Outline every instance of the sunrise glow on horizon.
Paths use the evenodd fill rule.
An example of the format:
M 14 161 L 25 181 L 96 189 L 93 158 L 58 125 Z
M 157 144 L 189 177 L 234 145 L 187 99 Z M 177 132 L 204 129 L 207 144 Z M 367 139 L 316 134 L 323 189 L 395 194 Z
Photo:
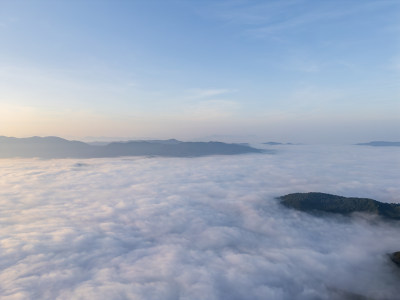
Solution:
M 233 140 L 268 140 L 273 139 L 296 142 L 328 142 L 351 143 L 372 140 L 399 140 L 400 116 L 400 48 L 399 44 L 400 18 L 400 5 L 397 1 L 153 1 L 0 1 L 0 135 L 21 137 L 54 135 L 68 138 L 105 137 L 131 137 L 205 139 L 229 137 Z

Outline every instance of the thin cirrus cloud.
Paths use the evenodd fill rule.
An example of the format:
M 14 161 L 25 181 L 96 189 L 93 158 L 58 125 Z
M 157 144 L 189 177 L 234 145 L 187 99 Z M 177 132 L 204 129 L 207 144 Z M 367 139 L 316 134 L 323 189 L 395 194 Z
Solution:
M 229 94 L 236 92 L 235 90 L 227 89 L 222 89 L 212 88 L 210 89 L 192 89 L 188 90 L 189 96 L 189 98 L 199 99 L 204 98 L 219 96 Z
M 238 90 L 218 88 L 212 88 L 204 89 L 198 88 L 196 89 L 191 89 L 187 90 L 187 95 L 181 103 L 181 106 L 179 110 L 184 112 L 184 114 L 190 116 L 190 118 L 195 119 L 212 120 L 228 118 L 238 113 L 241 106 L 241 102 L 230 99 Z
M 247 29 L 243 31 L 250 36 L 259 38 L 286 32 L 293 29 L 303 29 L 316 23 L 331 21 L 345 17 L 349 17 L 353 15 L 357 15 L 361 12 L 366 13 L 376 10 L 398 6 L 398 1 L 373 1 L 355 2 L 343 1 L 344 5 L 336 5 L 339 3 L 326 3 L 315 1 L 271 1 L 267 3 L 262 1 L 256 1 L 252 3 L 244 2 L 239 2 L 223 1 L 213 5 L 213 15 L 231 24 L 244 25 Z
M 182 108 L 191 118 L 195 119 L 208 120 L 219 120 L 227 118 L 231 118 L 233 116 L 238 113 L 240 107 L 240 103 L 230 100 L 212 99 L 208 99 L 188 105 Z
M 377 299 L 394 299 L 400 292 L 395 268 L 385 254 L 399 249 L 400 225 L 369 221 L 362 217 L 336 217 L 320 218 L 281 207 L 274 198 L 292 192 L 320 191 L 348 196 L 368 197 L 387 202 L 399 202 L 398 169 L 393 167 L 399 156 L 396 149 L 343 146 L 299 146 L 278 147 L 277 154 L 205 157 L 193 159 L 167 158 L 143 158 L 76 160 L 3 160 L 0 172 L 0 197 L 1 209 L 0 294 L 3 299 L 338 299 L 361 296 Z

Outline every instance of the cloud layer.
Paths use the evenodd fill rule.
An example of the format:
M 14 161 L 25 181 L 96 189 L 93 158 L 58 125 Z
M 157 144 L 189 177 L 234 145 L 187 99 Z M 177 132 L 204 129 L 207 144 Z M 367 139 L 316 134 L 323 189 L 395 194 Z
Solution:
M 246 155 L 231 157 L 99 159 L 81 160 L 2 160 L 0 171 L 0 235 L 0 294 L 3 299 L 333 299 L 351 298 L 353 294 L 380 299 L 394 299 L 400 291 L 398 283 L 400 273 L 388 260 L 386 253 L 400 250 L 400 226 L 358 216 L 349 219 L 336 217 L 322 219 L 281 207 L 274 197 L 293 192 L 317 191 L 350 196 L 368 197 L 387 202 L 400 202 L 398 150 L 349 146 L 342 147 L 280 146 L 276 155 Z

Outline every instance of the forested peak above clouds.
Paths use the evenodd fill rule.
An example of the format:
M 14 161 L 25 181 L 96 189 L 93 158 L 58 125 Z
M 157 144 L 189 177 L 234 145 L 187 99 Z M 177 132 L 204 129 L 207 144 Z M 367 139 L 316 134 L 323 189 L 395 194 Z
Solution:
M 344 214 L 350 214 L 356 212 L 368 213 L 378 215 L 384 218 L 391 219 L 400 220 L 400 204 L 387 203 L 383 203 L 372 199 L 364 198 L 346 197 L 329 194 L 313 192 L 308 193 L 294 193 L 279 197 L 283 205 L 303 211 L 312 212 L 324 212 Z

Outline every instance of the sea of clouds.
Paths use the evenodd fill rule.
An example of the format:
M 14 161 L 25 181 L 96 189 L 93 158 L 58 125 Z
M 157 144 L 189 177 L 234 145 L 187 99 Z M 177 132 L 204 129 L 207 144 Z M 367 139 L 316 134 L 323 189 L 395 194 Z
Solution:
M 123 158 L 76 160 L 71 159 L 49 160 L 22 159 L 0 160 L 0 299 L 208 299 L 365 299 L 398 299 L 400 272 L 385 254 L 400 250 L 400 225 L 362 216 L 322 218 L 282 207 L 275 198 L 288 193 L 316 191 L 349 196 L 366 197 L 385 202 L 400 202 L 400 154 L 398 148 L 379 148 L 356 146 L 276 146 L 276 154 L 258 154 L 193 158 Z

